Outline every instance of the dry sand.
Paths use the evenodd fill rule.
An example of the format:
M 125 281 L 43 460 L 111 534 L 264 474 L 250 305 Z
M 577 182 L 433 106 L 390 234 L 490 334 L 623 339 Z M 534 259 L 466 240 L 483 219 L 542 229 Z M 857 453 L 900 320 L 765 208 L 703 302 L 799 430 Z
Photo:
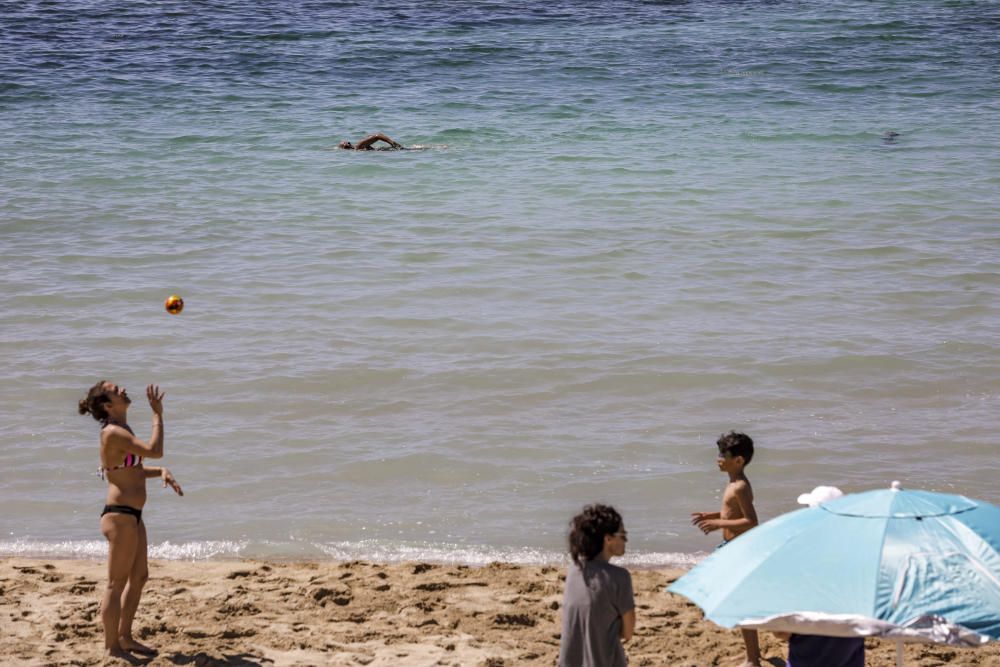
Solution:
M 355 562 L 192 562 L 160 561 L 151 563 L 151 576 L 136 618 L 136 637 L 161 651 L 148 665 L 290 665 L 510 667 L 555 664 L 559 641 L 559 609 L 562 591 L 562 568 L 495 564 L 481 568 L 416 563 L 384 565 Z M 104 564 L 95 561 L 10 559 L 0 562 L 0 665 L 100 665 L 102 637 L 98 609 L 105 573 Z M 738 634 L 706 622 L 696 607 L 662 590 L 680 571 L 633 571 L 637 608 L 637 634 L 627 647 L 631 666 L 701 666 L 737 664 L 742 648 Z M 907 646 L 907 666 L 967 665 L 1000 666 L 1000 642 L 975 650 L 922 645 Z M 894 646 L 870 639 L 867 665 L 878 667 L 894 666 Z M 771 635 L 761 633 L 766 664 L 783 665 L 784 646 Z

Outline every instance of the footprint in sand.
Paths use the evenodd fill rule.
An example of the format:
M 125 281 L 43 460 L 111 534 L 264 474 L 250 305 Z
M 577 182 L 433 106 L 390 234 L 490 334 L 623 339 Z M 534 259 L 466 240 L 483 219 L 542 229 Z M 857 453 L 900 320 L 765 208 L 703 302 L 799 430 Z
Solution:
M 350 587 L 343 584 L 336 584 L 331 587 L 320 587 L 311 592 L 311 597 L 325 608 L 330 601 L 339 606 L 345 606 L 351 603 L 353 599 L 353 593 Z
M 96 588 L 98 582 L 90 581 L 79 581 L 69 586 L 68 592 L 74 595 L 82 595 L 92 593 Z
M 494 625 L 509 626 L 534 627 L 537 622 L 535 618 L 527 614 L 497 614 L 493 621 Z

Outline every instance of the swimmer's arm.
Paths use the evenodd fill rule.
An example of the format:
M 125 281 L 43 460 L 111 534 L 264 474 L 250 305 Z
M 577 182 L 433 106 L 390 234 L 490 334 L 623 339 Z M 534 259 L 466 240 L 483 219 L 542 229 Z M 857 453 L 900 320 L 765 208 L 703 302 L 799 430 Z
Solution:
M 403 148 L 402 144 L 397 142 L 383 133 L 376 133 L 362 139 L 355 147 L 358 150 L 368 150 L 376 141 L 384 141 L 394 148 Z

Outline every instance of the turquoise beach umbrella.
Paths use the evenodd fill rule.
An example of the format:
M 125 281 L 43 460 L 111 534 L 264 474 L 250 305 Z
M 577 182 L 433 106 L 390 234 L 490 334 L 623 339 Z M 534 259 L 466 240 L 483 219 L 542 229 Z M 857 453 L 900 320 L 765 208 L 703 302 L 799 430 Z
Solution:
M 890 488 L 845 496 L 812 508 L 790 512 L 753 529 L 710 555 L 666 590 L 688 597 L 714 622 L 725 627 L 737 626 L 825 636 L 881 636 L 898 641 L 898 661 L 902 665 L 902 643 L 912 641 L 977 646 L 1000 638 L 1000 507 L 962 496 L 901 489 L 897 481 Z

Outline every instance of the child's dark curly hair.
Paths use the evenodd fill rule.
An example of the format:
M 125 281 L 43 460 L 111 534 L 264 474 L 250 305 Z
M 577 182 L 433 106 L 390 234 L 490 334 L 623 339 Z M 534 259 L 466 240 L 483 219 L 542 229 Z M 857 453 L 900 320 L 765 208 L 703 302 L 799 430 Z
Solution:
M 618 532 L 622 526 L 622 517 L 613 507 L 599 504 L 593 504 L 584 507 L 582 512 L 571 520 L 568 542 L 570 554 L 574 563 L 582 568 L 586 562 L 593 559 L 600 554 L 604 547 L 604 537 Z
M 747 434 L 731 431 L 728 433 L 721 435 L 717 442 L 719 453 L 725 455 L 728 451 L 733 457 L 742 456 L 744 460 L 744 465 L 749 464 L 753 457 L 754 453 L 754 442 Z

